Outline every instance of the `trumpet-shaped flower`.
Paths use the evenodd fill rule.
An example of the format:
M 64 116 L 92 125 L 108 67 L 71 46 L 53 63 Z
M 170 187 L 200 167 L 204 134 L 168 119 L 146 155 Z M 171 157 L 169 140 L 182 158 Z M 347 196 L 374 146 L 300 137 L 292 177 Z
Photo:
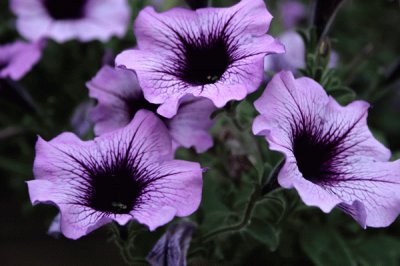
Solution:
M 48 142 L 39 138 L 36 147 L 36 156 L 34 164 L 34 170 L 35 180 L 28 182 L 30 197 L 33 204 L 43 203 L 55 205 L 60 209 L 61 217 L 60 227 L 63 234 L 69 238 L 76 239 L 111 221 L 115 221 L 121 225 L 125 225 L 129 220 L 135 220 L 148 226 L 152 230 L 171 221 L 174 216 L 188 216 L 198 208 L 201 199 L 202 179 L 202 170 L 198 163 L 176 160 L 172 159 L 171 141 L 167 129 L 155 115 L 147 111 L 139 111 L 130 124 L 123 128 L 101 136 L 91 141 L 82 141 L 72 133 L 65 133 Z
M 98 103 L 91 113 L 92 119 L 95 123 L 95 131 L 96 135 L 100 135 L 122 127 L 128 124 L 139 109 L 144 109 L 156 112 L 157 105 L 152 104 L 145 100 L 135 74 L 131 71 L 119 68 L 115 69 L 109 66 L 104 66 L 92 80 L 86 84 L 90 91 L 90 96 L 96 99 Z M 193 146 L 198 153 L 203 152 L 210 148 L 213 144 L 213 140 L 208 131 L 214 122 L 210 119 L 211 113 L 216 109 L 210 100 L 203 98 L 186 97 L 182 102 L 176 115 L 170 119 L 160 117 L 168 129 L 172 138 L 172 144 L 174 150 L 179 147 L 184 147 L 188 148 Z
M 305 5 L 300 1 L 296 0 L 283 0 L 278 3 L 278 7 L 280 15 L 283 25 L 284 29 L 289 30 L 290 30 L 297 26 L 298 23 L 302 20 L 306 18 L 307 13 L 307 9 Z
M 135 23 L 134 29 L 137 37 L 138 49 L 127 50 L 116 57 L 116 64 L 136 71 L 140 85 L 142 86 L 145 98 L 152 103 L 160 105 L 157 111 L 160 115 L 170 118 L 176 114 L 183 97 L 190 95 L 210 98 L 217 107 L 223 107 L 229 100 L 243 100 L 246 95 L 255 91 L 263 80 L 263 62 L 265 55 L 284 52 L 284 48 L 278 41 L 266 34 L 272 18 L 267 9 L 263 0 L 243 0 L 231 8 L 203 8 L 193 11 L 180 8 L 176 8 L 163 13 L 156 13 L 153 8 L 147 7 L 141 11 Z
M 400 212 L 400 161 L 389 162 L 391 152 L 375 139 L 368 128 L 367 121 L 368 103 L 361 101 L 356 101 L 346 106 L 339 105 L 333 98 L 329 97 L 319 84 L 308 78 L 295 79 L 290 72 L 281 72 L 274 77 L 265 90 L 263 95 L 255 103 L 255 107 L 262 114 L 254 120 L 253 129 L 254 133 L 265 136 L 271 149 L 285 154 L 285 162 L 277 177 L 280 185 L 286 188 L 295 188 L 306 205 L 317 206 L 325 212 L 329 212 L 336 206 L 352 216 L 364 227 L 384 227 L 392 223 Z
M 197 226 L 191 222 L 183 221 L 176 224 L 171 225 L 168 229 L 166 233 L 159 239 L 146 258 L 150 265 L 176 265 L 182 266 L 187 265 L 186 258 L 192 236 Z
M 49 38 L 61 43 L 69 40 L 76 39 L 84 42 L 94 40 L 106 41 L 113 36 L 122 37 L 126 31 L 130 16 L 130 10 L 126 0 L 11 0 L 11 7 L 17 18 L 17 28 L 21 35 L 30 40 L 34 41 L 44 38 Z
M 264 67 L 265 71 L 275 71 L 288 70 L 296 74 L 298 70 L 306 67 L 306 49 L 304 41 L 299 33 L 292 31 L 287 31 L 278 36 L 278 38 L 285 47 L 287 53 L 283 54 L 272 55 L 265 58 L 264 63 Z M 339 55 L 335 51 L 331 51 L 330 58 L 328 65 L 329 68 L 334 68 L 338 63 L 339 59 Z

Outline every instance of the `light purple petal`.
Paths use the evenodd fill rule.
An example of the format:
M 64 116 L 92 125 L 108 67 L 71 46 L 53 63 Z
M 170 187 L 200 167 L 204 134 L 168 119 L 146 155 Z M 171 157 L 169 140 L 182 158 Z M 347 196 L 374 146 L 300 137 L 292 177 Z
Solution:
M 47 234 L 55 238 L 59 238 L 61 234 L 61 216 L 59 212 L 54 218 L 48 230 Z
M 293 157 L 286 157 L 286 161 L 279 174 L 278 179 L 280 185 L 285 188 L 295 188 L 298 192 L 303 202 L 309 206 L 315 206 L 319 208 L 326 213 L 328 213 L 337 205 L 342 202 L 341 199 L 329 193 L 321 187 L 316 185 L 309 181 L 304 178 L 299 170 Z
M 61 219 L 61 232 L 67 237 L 73 239 L 77 239 L 85 235 L 107 223 L 112 221 L 112 219 L 108 217 L 102 217 L 101 214 L 97 213 L 87 208 L 74 204 L 75 205 L 65 203 L 68 202 L 68 190 L 73 188 L 68 186 L 68 184 L 64 184 L 64 188 L 59 184 L 55 184 L 46 180 L 34 180 L 32 181 L 28 181 L 28 185 L 31 202 L 34 205 L 41 203 L 51 204 L 56 206 L 60 209 Z
M 16 41 L 16 42 L 0 46 L 0 78 L 4 78 L 8 77 L 14 80 L 18 80 L 20 79 L 31 70 L 34 65 L 39 61 L 42 55 L 42 49 L 44 45 L 44 41 L 40 41 L 35 43 L 27 43 L 20 41 Z
M 193 213 L 199 206 L 201 199 L 202 181 L 202 170 L 199 164 L 185 161 L 174 160 L 174 161 L 165 162 L 158 167 L 159 175 L 163 175 L 165 176 L 153 184 L 153 189 L 146 195 L 150 200 L 143 204 L 142 208 L 131 212 L 132 216 L 141 223 L 146 224 L 151 231 L 159 226 L 172 220 L 175 215 L 180 217 L 187 216 Z M 155 210 L 159 210 L 163 210 L 158 213 L 157 220 L 154 216 Z
M 393 162 L 378 162 L 374 161 L 369 158 L 359 158 L 359 156 L 354 156 L 354 158 L 349 158 L 353 163 L 352 165 L 348 164 L 348 168 L 345 169 L 347 174 L 342 181 L 334 187 L 330 188 L 330 192 L 340 197 L 342 201 L 349 204 L 357 200 L 362 204 L 365 209 L 365 219 L 358 211 L 354 211 L 350 214 L 362 225 L 372 227 L 385 227 L 391 225 L 400 213 L 400 198 L 399 194 L 400 186 L 400 160 Z
M 346 106 L 339 105 L 333 98 L 329 97 L 320 85 L 308 78 L 295 79 L 290 72 L 281 72 L 274 77 L 265 90 L 262 96 L 255 103 L 255 107 L 262 114 L 254 121 L 253 128 L 254 133 L 264 135 L 269 143 L 271 149 L 282 152 L 285 156 L 285 164 L 279 174 L 278 181 L 284 188 L 295 188 L 307 205 L 317 206 L 327 213 L 337 205 L 352 216 L 363 226 L 380 227 L 387 226 L 394 221 L 400 211 L 400 199 L 399 195 L 400 185 L 400 161 L 388 162 L 391 152 L 375 139 L 368 128 L 367 121 L 368 103 L 361 101 L 356 101 Z M 321 157 L 313 157 L 312 151 Z M 306 176 L 312 174 L 318 173 L 319 176 Z M 308 145 L 300 149 L 297 145 Z M 317 165 L 322 168 L 312 169 Z M 312 162 L 308 158 L 314 158 Z
M 367 215 L 364 204 L 360 201 L 359 200 L 355 200 L 351 206 L 351 204 L 341 203 L 338 206 L 340 209 L 346 213 L 351 216 L 364 228 L 366 228 L 366 219 Z
M 192 97 L 185 100 L 180 106 L 177 115 L 170 120 L 166 122 L 173 141 L 173 150 L 181 146 L 187 148 L 194 147 L 198 153 L 204 152 L 213 146 L 213 141 L 211 136 L 208 131 L 214 123 L 210 118 L 211 114 L 216 109 L 210 100 L 203 98 L 196 98 Z

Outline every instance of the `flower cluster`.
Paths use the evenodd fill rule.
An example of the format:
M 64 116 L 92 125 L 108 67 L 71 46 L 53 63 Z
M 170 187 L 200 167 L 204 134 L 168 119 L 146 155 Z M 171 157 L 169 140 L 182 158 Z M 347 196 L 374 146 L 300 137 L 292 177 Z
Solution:
M 201 154 L 214 144 L 208 131 L 213 124 L 211 113 L 231 99 L 241 100 L 249 93 L 254 92 L 263 79 L 263 61 L 265 55 L 283 52 L 283 46 L 273 38 L 265 34 L 272 18 L 262 0 L 254 1 L 244 0 L 232 8 L 207 8 L 194 11 L 175 9 L 158 15 L 151 7 L 141 11 L 135 23 L 138 48 L 121 53 L 116 60 L 118 68 L 105 65 L 87 85 L 91 97 L 97 100 L 97 104 L 90 113 L 97 138 L 93 141 L 83 142 L 69 133 L 63 134 L 49 142 L 38 139 L 34 171 L 36 180 L 28 182 L 32 203 L 48 202 L 57 205 L 61 213 L 61 230 L 66 237 L 77 238 L 113 220 L 123 225 L 132 219 L 147 225 L 151 230 L 171 220 L 174 215 L 187 216 L 197 209 L 201 196 L 201 169 L 197 164 L 172 160 L 173 152 L 179 147 L 193 147 Z M 14 2 L 13 9 L 19 16 L 18 27 L 23 35 L 30 39 L 52 38 L 60 42 L 75 38 L 85 41 L 95 38 L 104 40 L 112 33 L 122 33 L 121 28 L 110 24 L 110 31 L 87 31 L 88 23 L 94 21 L 97 9 L 103 20 L 110 14 L 107 0 L 101 7 L 91 8 L 92 1 L 75 1 L 73 5 L 48 1 L 28 4 L 20 0 Z M 49 26 L 40 21 L 41 28 L 29 30 L 35 20 L 46 20 Z M 121 17 L 123 22 L 126 12 L 122 12 Z M 69 31 L 61 30 L 67 26 Z M 119 1 L 123 10 L 123 1 Z
M 257 177 L 257 186 L 249 200 L 243 221 L 236 225 L 201 236 L 199 243 L 203 244 L 219 233 L 251 226 L 252 208 L 268 194 L 276 183 L 287 189 L 295 188 L 305 205 L 318 207 L 326 214 L 336 207 L 353 217 L 362 227 L 385 227 L 394 222 L 400 212 L 400 160 L 391 161 L 391 152 L 373 136 L 367 124 L 369 104 L 359 99 L 344 106 L 328 95 L 322 78 L 317 81 L 309 77 L 296 78 L 307 65 L 306 43 L 302 36 L 294 31 L 295 24 L 305 16 L 305 7 L 297 2 L 285 1 L 281 8 L 286 32 L 277 38 L 267 35 L 272 19 L 264 0 L 242 0 L 235 5 L 223 8 L 205 7 L 207 1 L 187 1 L 193 9 L 173 8 L 164 12 L 156 12 L 153 7 L 146 7 L 138 12 L 133 28 L 137 44 L 134 48 L 122 51 L 111 61 L 116 65 L 104 64 L 87 84 L 90 100 L 81 104 L 71 120 L 77 134 L 64 132 L 49 141 L 37 139 L 33 172 L 35 179 L 28 182 L 30 202 L 54 205 L 60 210 L 49 232 L 56 235 L 60 231 L 68 238 L 77 239 L 108 223 L 126 226 L 131 220 L 144 225 L 151 231 L 170 222 L 176 217 L 186 217 L 196 212 L 201 202 L 204 169 L 196 162 L 175 159 L 178 149 L 192 149 L 192 158 L 213 149 L 217 141 L 210 132 L 220 114 L 225 112 L 240 134 L 247 134 L 254 145 L 258 145 L 256 135 L 264 137 L 270 150 L 278 152 L 284 157 L 267 182 Z M 17 17 L 16 29 L 30 42 L 20 41 L 0 46 L 0 79 L 20 80 L 39 61 L 47 43 L 53 41 L 58 45 L 71 40 L 108 42 L 113 36 L 121 38 L 126 32 L 131 12 L 127 0 L 11 0 L 11 8 Z M 183 221 L 173 225 L 157 243 L 146 259 L 154 265 L 185 265 L 190 241 L 196 228 L 193 222 Z M 235 113 L 237 105 L 232 101 L 244 101 L 248 95 L 257 91 L 266 78 L 265 71 L 277 71 L 253 105 L 260 115 L 251 117 L 253 129 L 243 128 Z M 266 157 L 250 155 L 246 158 L 254 168 L 269 162 L 256 161 Z M 332 68 L 336 66 L 337 56 L 333 51 L 330 60 L 324 67 Z M 82 141 L 79 137 L 86 136 L 93 124 L 93 140 Z M 224 161 L 228 168 L 232 162 Z

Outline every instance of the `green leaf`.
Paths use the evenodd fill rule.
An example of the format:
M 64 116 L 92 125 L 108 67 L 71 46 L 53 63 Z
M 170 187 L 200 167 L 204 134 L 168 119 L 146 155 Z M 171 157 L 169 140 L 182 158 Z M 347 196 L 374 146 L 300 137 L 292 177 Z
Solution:
M 249 237 L 264 245 L 268 247 L 270 251 L 274 251 L 278 248 L 279 244 L 280 237 L 279 232 L 274 226 L 267 221 L 256 218 L 253 218 L 250 223 L 245 229 L 243 233 L 245 237 Z
M 349 248 L 339 234 L 331 228 L 313 227 L 315 228 L 305 228 L 300 236 L 300 240 L 301 246 L 303 250 L 309 258 L 315 265 L 332 266 L 338 266 L 336 265 L 345 266 L 350 265 L 348 266 L 356 265 Z
M 354 252 L 357 258 L 356 258 L 359 265 L 368 266 L 384 265 L 385 266 L 395 266 L 399 265 L 400 259 L 400 240 L 393 237 L 387 236 L 379 236 L 371 237 L 364 239 L 355 245 Z
M 238 120 L 243 126 L 246 126 L 251 125 L 252 122 L 256 113 L 256 112 L 253 106 L 250 102 L 246 101 L 243 101 L 239 103 L 236 109 Z
M 400 151 L 394 151 L 392 155 L 392 158 L 390 159 L 395 160 L 400 159 Z

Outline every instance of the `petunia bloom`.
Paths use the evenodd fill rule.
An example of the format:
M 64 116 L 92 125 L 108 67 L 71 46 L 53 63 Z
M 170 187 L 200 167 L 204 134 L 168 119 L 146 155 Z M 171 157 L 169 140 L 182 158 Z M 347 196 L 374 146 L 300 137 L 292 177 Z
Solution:
M 159 239 L 146 258 L 150 265 L 155 266 L 169 266 L 167 265 L 186 266 L 186 258 L 192 236 L 197 226 L 191 222 L 183 221 L 179 223 L 171 225 L 168 229 L 166 233 Z
M 361 227 L 382 227 L 390 225 L 396 218 L 400 211 L 400 160 L 390 163 L 391 152 L 375 139 L 368 128 L 367 123 L 368 103 L 361 101 L 355 101 L 346 106 L 339 105 L 333 98 L 328 96 L 322 87 L 314 81 L 308 78 L 295 79 L 290 72 L 281 72 L 274 77 L 265 90 L 262 96 L 255 103 L 255 107 L 261 114 L 253 123 L 253 133 L 265 136 L 270 148 L 285 154 L 285 162 L 278 176 L 279 184 L 285 188 L 295 188 L 306 205 L 319 207 L 324 212 L 329 212 L 336 206 L 349 214 L 360 223 Z
M 180 8 L 175 8 L 163 13 L 157 13 L 150 7 L 143 9 L 136 20 L 134 30 L 137 37 L 138 49 L 127 50 L 117 56 L 116 64 L 136 71 L 145 98 L 152 103 L 160 105 L 157 111 L 160 115 L 170 118 L 176 114 L 183 97 L 190 95 L 211 99 L 218 108 L 223 107 L 229 100 L 243 100 L 246 95 L 255 91 L 263 80 L 263 62 L 265 55 L 284 52 L 284 48 L 277 40 L 266 34 L 272 18 L 267 9 L 263 0 L 243 0 L 231 8 L 203 8 L 193 11 Z
M 295 0 L 283 0 L 285 1 L 280 1 L 278 5 L 279 7 L 279 11 L 282 21 L 284 28 L 287 30 L 293 29 L 300 21 L 306 18 L 306 7 L 301 1 Z
M 288 31 L 281 33 L 278 38 L 284 46 L 285 46 L 286 50 L 285 54 L 281 54 L 273 55 L 265 57 L 264 63 L 264 67 L 265 71 L 273 71 L 288 70 L 294 73 L 298 73 L 298 69 L 306 68 L 306 49 L 304 41 L 300 34 L 294 31 Z M 335 51 L 331 51 L 330 60 L 328 66 L 330 68 L 334 68 L 338 63 L 338 55 Z
M 130 124 L 123 128 L 101 136 L 91 141 L 82 141 L 72 133 L 65 133 L 48 142 L 39 138 L 36 147 L 36 156 L 33 169 L 36 180 L 28 181 L 29 193 L 33 204 L 43 203 L 55 205 L 60 209 L 61 217 L 61 231 L 68 238 L 76 239 L 111 221 L 115 221 L 121 225 L 125 225 L 129 220 L 135 220 L 142 224 L 146 225 L 152 230 L 171 221 L 174 216 L 186 216 L 192 214 L 198 207 L 201 199 L 202 181 L 202 170 L 198 163 L 176 160 L 172 159 L 171 141 L 167 130 L 161 121 L 153 114 L 147 111 L 139 111 Z
M 91 113 L 91 117 L 95 124 L 95 131 L 96 135 L 100 135 L 122 127 L 128 124 L 139 109 L 145 109 L 156 112 L 157 105 L 149 103 L 144 99 L 142 91 L 138 83 L 136 75 L 132 71 L 119 68 L 115 69 L 109 66 L 104 66 L 92 80 L 86 84 L 90 91 L 90 96 L 96 99 L 98 103 Z M 184 147 L 188 148 L 193 146 L 197 152 L 201 153 L 212 147 L 213 141 L 208 131 L 214 122 L 210 119 L 211 113 L 216 109 L 210 100 L 203 98 L 188 97 L 181 102 L 177 115 L 170 119 L 160 117 L 168 129 L 171 135 L 173 148 Z
M 297 72 L 297 70 L 305 67 L 305 45 L 303 40 L 301 36 L 296 32 L 292 31 L 288 31 L 283 33 L 278 37 L 286 49 L 286 54 L 272 55 L 265 58 L 264 63 L 264 67 L 266 71 L 272 71 L 289 70 L 295 73 Z
M 126 0 L 23 0 L 11 0 L 11 7 L 17 18 L 17 28 L 21 35 L 30 40 L 35 41 L 42 38 L 49 38 L 61 43 L 67 41 L 75 39 L 85 42 L 94 40 L 107 41 L 113 36 L 122 37 L 125 33 L 129 22 L 130 14 L 130 9 Z
M 34 65 L 39 61 L 42 55 L 42 49 L 44 45 L 43 41 L 32 43 L 27 43 L 20 41 L 16 41 L 16 42 L 3 45 L 0 45 L 0 78 L 10 78 L 14 80 L 18 80 L 20 79 L 31 70 Z
M 77 106 L 74 111 L 70 120 L 70 123 L 73 129 L 74 133 L 75 133 L 80 137 L 82 137 L 89 133 L 92 127 L 92 122 L 89 117 L 90 112 L 93 108 L 93 102 L 91 101 L 85 101 Z

